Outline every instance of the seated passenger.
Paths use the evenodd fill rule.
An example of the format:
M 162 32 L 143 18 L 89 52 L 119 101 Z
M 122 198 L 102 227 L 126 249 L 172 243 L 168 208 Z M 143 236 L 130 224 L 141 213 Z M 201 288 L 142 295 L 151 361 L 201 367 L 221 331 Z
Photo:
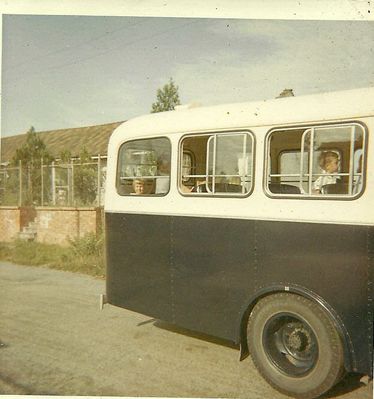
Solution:
M 158 161 L 158 169 L 155 192 L 157 194 L 166 194 L 169 190 L 170 180 L 169 175 L 170 177 L 170 165 L 168 160 L 164 158 L 160 158 Z
M 353 194 L 357 194 L 360 192 L 361 192 L 363 186 L 362 167 L 362 153 L 359 157 L 357 169 L 357 174 L 356 178 L 354 182 L 353 190 Z
M 206 179 L 202 179 L 200 178 L 196 179 L 195 186 L 192 190 L 192 192 L 201 193 L 206 193 L 208 192 L 207 187 L 207 183 Z
M 318 177 L 313 184 L 313 194 L 320 194 L 322 186 L 330 184 L 335 184 L 341 179 L 337 174 L 339 167 L 339 157 L 337 153 L 332 151 L 325 151 L 320 154 L 319 160 L 319 164 L 322 170 L 322 173 L 327 175 Z
M 180 191 L 183 193 L 191 193 L 193 191 L 194 187 L 194 186 L 191 187 L 186 185 L 182 183 L 181 183 L 180 187 Z

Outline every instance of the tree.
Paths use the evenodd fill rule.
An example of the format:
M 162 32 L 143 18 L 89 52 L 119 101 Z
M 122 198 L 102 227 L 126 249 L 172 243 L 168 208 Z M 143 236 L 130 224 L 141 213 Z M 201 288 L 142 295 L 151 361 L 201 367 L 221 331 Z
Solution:
M 96 199 L 97 193 L 97 166 L 93 163 L 90 155 L 87 150 L 83 148 L 79 156 L 80 160 L 80 164 L 76 165 L 74 169 L 74 189 L 75 197 L 77 201 L 78 205 L 92 205 Z
M 37 134 L 33 126 L 32 125 L 26 134 L 26 141 L 21 147 L 17 149 L 14 157 L 13 158 L 13 162 L 17 164 L 20 159 L 25 166 L 32 165 L 37 160 L 41 161 L 42 158 L 48 162 L 52 161 L 53 157 L 49 153 L 44 142 Z
M 152 108 L 151 113 L 163 112 L 165 111 L 174 110 L 176 105 L 180 105 L 180 101 L 178 91 L 178 86 L 175 85 L 173 80 L 174 79 L 170 78 L 169 83 L 165 84 L 162 89 L 157 89 L 157 98 L 156 102 L 152 104 Z
M 18 165 L 20 160 L 22 165 L 22 172 L 26 172 L 27 182 L 27 186 L 25 202 L 28 205 L 36 203 L 40 203 L 41 197 L 41 163 L 45 164 L 52 162 L 53 158 L 48 151 L 45 143 L 37 134 L 33 126 L 27 131 L 26 142 L 21 147 L 17 149 L 12 161 L 14 165 Z

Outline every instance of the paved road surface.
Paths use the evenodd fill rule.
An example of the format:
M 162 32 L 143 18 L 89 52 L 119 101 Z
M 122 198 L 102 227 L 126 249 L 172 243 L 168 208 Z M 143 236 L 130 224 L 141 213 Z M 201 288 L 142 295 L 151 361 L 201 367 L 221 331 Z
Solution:
M 250 359 L 239 363 L 237 349 L 224 342 L 196 335 L 144 316 L 108 305 L 100 312 L 98 297 L 104 290 L 104 281 L 81 275 L 47 269 L 13 265 L 8 263 L 0 263 L 0 394 L 137 396 L 207 397 L 265 399 L 280 399 L 285 397 L 268 386 L 257 373 Z M 371 388 L 363 385 L 356 376 L 349 376 L 330 393 L 327 398 L 354 399 L 371 399 Z

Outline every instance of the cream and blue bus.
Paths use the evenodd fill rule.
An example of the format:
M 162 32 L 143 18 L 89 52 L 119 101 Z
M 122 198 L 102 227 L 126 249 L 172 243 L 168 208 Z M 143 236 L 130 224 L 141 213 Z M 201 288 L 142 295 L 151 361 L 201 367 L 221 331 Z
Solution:
M 127 121 L 115 130 L 109 142 L 105 207 L 107 265 L 106 298 L 108 303 L 166 321 L 185 328 L 226 339 L 239 345 L 242 359 L 249 353 L 263 377 L 278 390 L 294 397 L 315 398 L 327 391 L 349 371 L 372 376 L 373 350 L 374 188 L 374 142 L 370 136 L 374 133 L 374 87 L 346 91 L 208 107 L 181 107 L 173 111 L 147 115 Z

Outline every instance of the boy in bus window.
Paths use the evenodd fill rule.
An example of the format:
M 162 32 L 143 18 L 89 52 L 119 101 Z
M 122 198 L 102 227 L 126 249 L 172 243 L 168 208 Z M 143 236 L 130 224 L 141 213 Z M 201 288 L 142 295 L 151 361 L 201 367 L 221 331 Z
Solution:
M 134 192 L 131 194 L 136 195 L 140 195 L 151 194 L 153 191 L 154 182 L 152 180 L 148 179 L 134 179 L 133 182 L 133 188 Z
M 337 174 L 339 167 L 339 157 L 337 153 L 333 151 L 325 151 L 320 154 L 319 160 L 319 165 L 321 168 L 324 175 L 317 178 L 313 185 L 313 194 L 320 194 L 322 186 L 329 184 L 335 184 L 341 179 Z

